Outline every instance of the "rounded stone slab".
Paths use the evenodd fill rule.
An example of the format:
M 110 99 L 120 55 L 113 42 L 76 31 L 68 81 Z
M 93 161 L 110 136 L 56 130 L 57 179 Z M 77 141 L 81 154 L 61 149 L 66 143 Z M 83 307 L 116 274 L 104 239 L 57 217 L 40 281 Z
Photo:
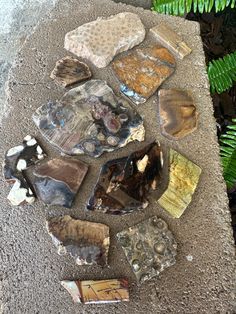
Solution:
M 103 80 L 91 80 L 80 86 L 72 89 L 63 96 L 59 102 L 50 102 L 38 108 L 33 116 L 33 120 L 39 128 L 43 136 L 51 143 L 67 154 L 72 155 L 86 154 L 93 157 L 98 157 L 104 152 L 110 152 L 127 145 L 128 143 L 136 140 L 143 141 L 145 133 L 142 117 L 125 101 L 121 98 L 116 97 L 111 88 Z
M 143 41 L 145 37 L 145 29 L 138 15 L 127 12 L 122 12 L 122 13 L 106 18 L 101 17 L 94 21 L 83 25 L 72 31 L 66 34 L 64 48 L 80 57 L 89 59 L 93 64 L 99 68 L 106 67 L 118 53 L 125 51 L 137 45 Z

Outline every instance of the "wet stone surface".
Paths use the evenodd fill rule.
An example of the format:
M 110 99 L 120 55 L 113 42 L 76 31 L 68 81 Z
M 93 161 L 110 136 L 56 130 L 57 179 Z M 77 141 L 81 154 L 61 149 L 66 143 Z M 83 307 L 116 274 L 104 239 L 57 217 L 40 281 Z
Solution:
M 93 64 L 99 68 L 106 67 L 111 62 L 115 55 L 123 51 L 125 51 L 137 45 L 143 41 L 145 36 L 145 29 L 138 15 L 128 12 L 125 12 L 114 15 L 107 18 L 100 18 L 96 20 L 78 27 L 78 28 L 66 34 L 64 48 L 80 57 L 89 59 Z
M 88 203 L 87 208 L 90 210 L 99 211 L 110 214 L 127 214 L 133 211 L 145 208 L 148 204 L 148 191 L 157 189 L 160 180 L 163 164 L 163 160 L 161 148 L 158 143 L 152 143 L 141 150 L 131 153 L 129 156 L 117 159 L 111 160 L 106 163 L 102 167 L 98 181 L 94 189 L 93 194 Z
M 46 204 L 55 205 L 59 205 L 70 208 L 88 170 L 88 165 L 76 159 L 61 159 L 55 158 L 39 166 L 34 172 L 34 181 L 33 183 L 38 197 Z
M 59 102 L 50 102 L 37 109 L 33 116 L 33 120 L 39 128 L 43 136 L 52 144 L 56 146 L 63 152 L 71 155 L 86 154 L 93 157 L 98 157 L 105 151 L 112 151 L 125 146 L 130 142 L 136 140 L 143 141 L 145 133 L 142 117 L 123 99 L 116 97 L 111 88 L 103 80 L 91 80 L 80 86 L 72 89 L 63 96 Z
M 75 303 L 93 304 L 114 303 L 125 301 L 129 301 L 128 281 L 124 279 L 113 279 L 107 280 L 91 280 L 79 281 L 81 280 L 69 281 L 67 280 L 61 281 L 61 285 L 70 293 Z
M 138 48 L 128 54 L 118 57 L 112 64 L 114 72 L 121 83 L 120 89 L 122 93 L 131 99 L 136 104 L 144 103 L 151 96 L 152 96 L 157 89 L 175 70 L 175 60 L 171 53 L 165 48 L 156 45 L 145 48 Z
M 60 255 L 69 254 L 74 258 L 77 265 L 99 265 L 103 266 L 107 265 L 108 253 L 110 243 L 109 232 L 109 227 L 105 224 L 89 222 L 71 218 L 69 215 L 53 218 L 47 221 L 47 227 L 48 231 L 51 236 L 53 241 L 57 248 Z
M 175 240 L 165 221 L 155 216 L 146 220 L 118 233 L 117 238 L 123 249 L 127 259 L 139 283 L 142 283 L 157 276 L 166 268 L 175 264 L 175 260 L 177 245 Z

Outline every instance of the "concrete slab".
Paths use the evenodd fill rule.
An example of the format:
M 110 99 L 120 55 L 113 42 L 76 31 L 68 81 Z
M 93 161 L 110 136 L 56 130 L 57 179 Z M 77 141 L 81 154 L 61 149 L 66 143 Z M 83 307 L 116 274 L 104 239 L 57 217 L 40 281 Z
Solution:
M 132 143 L 122 150 L 104 155 L 96 160 L 86 157 L 79 158 L 91 164 L 89 173 L 72 209 L 44 206 L 40 201 L 33 205 L 16 208 L 8 205 L 5 200 L 10 187 L 1 180 L 0 199 L 2 206 L 0 217 L 2 223 L 0 252 L 3 289 L 3 312 L 11 314 L 26 313 L 58 313 L 62 314 L 79 313 L 182 313 L 234 313 L 233 305 L 235 274 L 234 248 L 225 187 L 221 171 L 212 102 L 210 97 L 203 50 L 198 24 L 175 17 L 157 15 L 143 9 L 114 3 L 108 0 L 72 0 L 68 2 L 60 1 L 51 13 L 52 20 L 42 23 L 25 43 L 10 74 L 8 89 L 9 115 L 2 123 L 0 144 L 1 150 L 1 159 L 6 149 L 19 143 L 26 134 L 30 133 L 35 135 L 40 139 L 50 156 L 58 156 L 58 152 L 50 147 L 40 136 L 32 121 L 31 116 L 35 109 L 49 99 L 59 99 L 65 90 L 57 86 L 50 80 L 49 75 L 57 59 L 68 53 L 63 48 L 64 34 L 82 24 L 101 16 L 106 16 L 124 11 L 134 12 L 139 14 L 147 29 L 164 20 L 183 35 L 184 39 L 193 50 L 192 54 L 182 61 L 178 60 L 176 73 L 162 87 L 191 88 L 200 116 L 200 125 L 198 131 L 176 143 L 161 136 L 156 117 L 157 98 L 155 94 L 145 105 L 138 107 L 138 111 L 143 115 L 147 132 L 146 143 Z M 156 202 L 153 195 L 149 207 L 143 211 L 123 217 L 117 217 L 84 211 L 85 204 L 92 190 L 102 163 L 112 158 L 124 156 L 130 151 L 142 147 L 153 139 L 159 139 L 164 145 L 178 150 L 201 167 L 203 171 L 200 183 L 191 205 L 179 220 L 172 219 Z M 154 213 L 167 221 L 178 242 L 178 255 L 176 265 L 168 269 L 158 278 L 138 288 L 135 283 L 135 279 L 122 251 L 115 241 L 115 233 L 153 215 Z M 107 223 L 111 228 L 112 239 L 110 257 L 110 268 L 104 269 L 93 267 L 77 267 L 72 258 L 59 256 L 45 228 L 45 218 L 62 214 L 70 214 L 78 218 Z M 60 280 L 77 278 L 84 279 L 116 278 L 125 276 L 130 280 L 131 302 L 106 306 L 82 306 L 73 304 L 71 298 L 60 285 Z M 118 86 L 110 67 L 99 70 L 93 67 L 94 78 L 104 78 L 118 92 Z M 150 42 L 148 37 L 144 44 Z

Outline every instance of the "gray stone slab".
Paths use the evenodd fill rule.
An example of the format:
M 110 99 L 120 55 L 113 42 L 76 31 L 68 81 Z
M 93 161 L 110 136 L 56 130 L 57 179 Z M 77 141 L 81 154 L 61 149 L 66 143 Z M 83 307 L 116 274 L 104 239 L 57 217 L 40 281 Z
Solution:
M 21 142 L 24 135 L 30 133 L 36 135 L 51 156 L 58 156 L 58 152 L 43 141 L 32 121 L 31 116 L 35 109 L 49 99 L 59 99 L 65 90 L 54 84 L 49 75 L 57 60 L 68 53 L 62 48 L 65 33 L 84 23 L 101 16 L 107 16 L 124 11 L 128 11 L 138 13 L 147 29 L 163 21 L 181 33 L 185 41 L 193 50 L 192 54 L 183 60 L 177 60 L 177 71 L 162 87 L 191 88 L 200 116 L 199 130 L 178 142 L 170 141 L 162 136 L 156 118 L 157 98 L 155 94 L 145 105 L 141 105 L 137 110 L 144 116 L 147 134 L 145 143 L 131 143 L 122 150 L 107 154 L 96 160 L 86 157 L 79 158 L 92 165 L 72 209 L 44 206 L 40 201 L 33 205 L 16 208 L 7 205 L 6 196 L 10 187 L 1 180 L 0 199 L 2 205 L 0 214 L 1 228 L 1 265 L 3 289 L 3 312 L 11 314 L 26 313 L 58 313 L 62 314 L 79 313 L 141 313 L 234 313 L 233 305 L 235 274 L 234 248 L 225 185 L 222 177 L 213 111 L 205 65 L 205 60 L 197 23 L 183 20 L 177 17 L 158 15 L 143 9 L 114 3 L 108 0 L 73 0 L 68 2 L 61 1 L 52 12 L 52 20 L 41 24 L 25 43 L 10 74 L 8 88 L 8 102 L 11 109 L 7 118 L 3 120 L 0 143 L 1 159 L 6 149 Z M 165 146 L 169 146 L 179 151 L 200 166 L 203 171 L 198 189 L 192 203 L 180 219 L 172 219 L 151 197 L 151 205 L 143 211 L 122 217 L 112 217 L 107 215 L 84 211 L 85 204 L 89 197 L 101 166 L 107 160 L 123 156 L 136 149 L 142 147 L 153 139 L 159 139 Z M 135 283 L 135 278 L 120 247 L 115 240 L 116 233 L 153 215 L 157 215 L 166 220 L 178 243 L 178 254 L 176 264 L 162 273 L 160 277 L 138 288 Z M 111 237 L 110 268 L 78 267 L 70 257 L 58 255 L 45 227 L 45 218 L 67 213 L 77 218 L 106 223 L 111 229 Z M 130 280 L 131 302 L 122 304 L 82 306 L 74 304 L 66 291 L 60 285 L 60 279 L 95 279 L 125 277 Z M 105 69 L 92 68 L 95 78 L 106 79 L 118 94 L 118 85 L 110 66 Z M 147 44 L 150 39 L 147 38 L 143 45 Z

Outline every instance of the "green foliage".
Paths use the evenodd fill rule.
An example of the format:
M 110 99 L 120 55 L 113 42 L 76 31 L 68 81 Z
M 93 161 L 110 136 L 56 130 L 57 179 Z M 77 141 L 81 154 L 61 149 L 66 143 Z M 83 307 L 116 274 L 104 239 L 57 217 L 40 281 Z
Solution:
M 232 87 L 233 84 L 236 79 L 236 52 L 235 52 L 225 56 L 224 58 L 220 58 L 209 63 L 208 68 L 208 75 L 211 87 L 211 91 L 212 93 L 216 92 L 220 94 L 221 93 Z
M 201 13 L 206 12 L 210 12 L 214 6 L 216 12 L 222 11 L 226 7 L 230 5 L 231 5 L 231 8 L 234 8 L 236 0 L 153 0 L 153 10 L 159 12 L 157 13 L 162 13 L 172 15 L 179 15 L 181 16 L 185 14 L 190 12 L 193 7 L 193 12 L 197 12 L 197 11 Z
M 234 124 L 227 127 L 227 130 L 225 134 L 221 135 L 220 140 L 220 155 L 223 168 L 223 175 L 227 185 L 228 189 L 233 188 L 236 184 L 236 124 Z M 231 120 L 235 123 L 236 119 Z

